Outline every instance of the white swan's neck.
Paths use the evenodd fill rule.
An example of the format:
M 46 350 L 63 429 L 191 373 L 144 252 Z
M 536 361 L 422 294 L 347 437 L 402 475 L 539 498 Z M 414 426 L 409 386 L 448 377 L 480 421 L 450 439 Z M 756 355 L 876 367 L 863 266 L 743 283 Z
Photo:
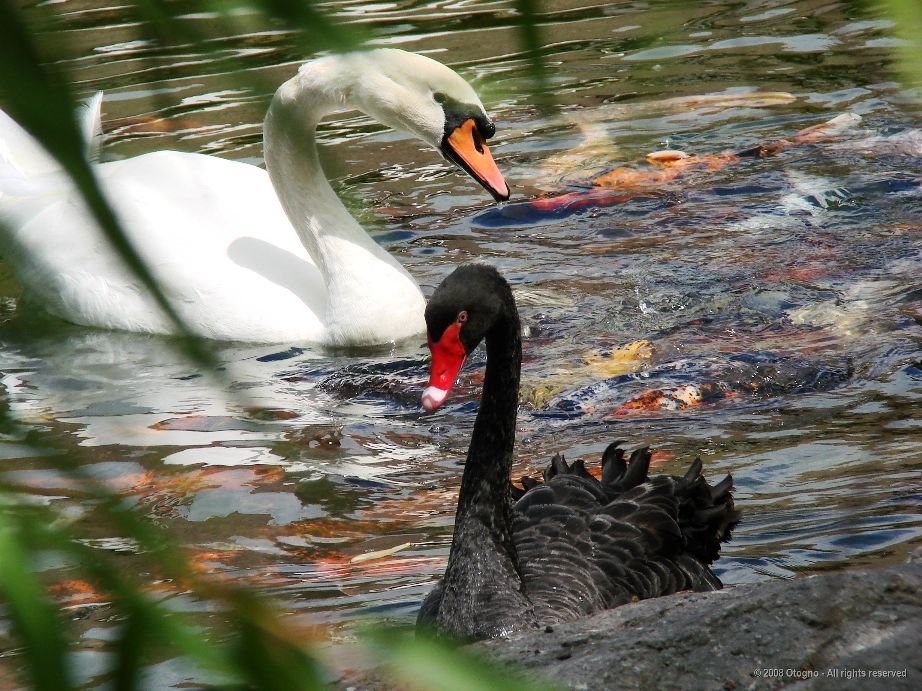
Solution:
M 371 238 L 349 213 L 328 182 L 318 158 L 315 130 L 321 119 L 329 113 L 353 107 L 350 96 L 360 75 L 341 61 L 322 59 L 305 65 L 298 74 L 280 87 L 274 96 L 264 123 L 264 146 L 267 169 L 283 208 L 305 247 L 314 259 L 328 288 L 325 323 L 329 344 L 379 342 L 382 322 L 389 322 L 396 331 L 389 341 L 422 333 L 424 301 L 416 282 L 394 258 Z

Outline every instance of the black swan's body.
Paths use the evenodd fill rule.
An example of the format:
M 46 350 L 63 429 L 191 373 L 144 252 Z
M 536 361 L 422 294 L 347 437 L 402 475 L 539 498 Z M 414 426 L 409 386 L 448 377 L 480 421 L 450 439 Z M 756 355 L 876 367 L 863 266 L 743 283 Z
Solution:
M 423 406 L 431 411 L 443 403 L 468 353 L 484 339 L 488 356 L 482 396 L 463 475 L 448 566 L 441 582 L 422 603 L 417 626 L 462 639 L 483 639 L 573 619 L 640 599 L 686 590 L 715 590 L 722 586 L 709 567 L 740 517 L 731 497 L 731 476 L 711 487 L 701 474 L 701 461 L 696 459 L 684 477 L 661 476 L 648 478 L 650 454 L 646 448 L 635 451 L 627 463 L 616 441 L 603 454 L 601 481 L 590 475 L 580 459 L 571 465 L 556 455 L 539 481 L 524 477 L 521 490 L 510 483 L 521 357 L 520 323 L 511 291 L 505 280 L 491 266 L 471 265 L 459 267 L 437 288 L 425 310 L 429 343 L 433 358 L 429 386 L 423 394 Z

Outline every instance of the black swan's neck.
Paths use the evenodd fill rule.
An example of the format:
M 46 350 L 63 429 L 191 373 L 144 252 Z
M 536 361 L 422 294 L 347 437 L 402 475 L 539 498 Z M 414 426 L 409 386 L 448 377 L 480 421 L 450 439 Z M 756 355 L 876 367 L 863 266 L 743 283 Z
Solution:
M 487 513 L 496 512 L 496 522 L 492 527 L 508 526 L 509 510 L 511 506 L 509 487 L 517 414 L 521 358 L 520 322 L 511 295 L 507 310 L 486 335 L 487 362 L 480 406 L 474 426 L 461 485 L 458 509 L 458 519 L 465 512 L 473 508 Z
M 512 506 L 510 475 L 516 423 L 521 355 L 520 325 L 510 291 L 507 309 L 486 335 L 487 363 L 481 403 L 475 424 L 462 479 L 449 562 L 443 582 L 444 592 L 439 616 L 456 634 L 469 639 L 481 639 L 505 634 L 532 622 L 533 615 L 523 590 L 512 534 Z

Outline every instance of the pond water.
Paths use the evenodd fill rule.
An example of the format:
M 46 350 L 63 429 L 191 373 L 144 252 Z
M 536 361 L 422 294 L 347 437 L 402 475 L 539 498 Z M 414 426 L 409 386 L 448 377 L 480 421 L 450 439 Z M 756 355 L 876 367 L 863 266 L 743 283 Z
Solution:
M 541 17 L 555 107 L 537 108 L 509 2 L 325 3 L 342 21 L 362 26 L 387 45 L 423 52 L 452 65 L 474 83 L 499 128 L 491 148 L 515 196 L 502 208 L 423 146 L 353 113 L 322 126 L 326 170 L 365 226 L 412 272 L 427 293 L 457 264 L 477 260 L 495 264 L 516 287 L 527 335 L 515 473 L 534 472 L 557 451 L 594 460 L 613 439 L 655 446 L 659 471 L 678 473 L 699 453 L 710 478 L 733 472 L 744 519 L 716 568 L 727 585 L 899 561 L 922 539 L 922 180 L 918 97 L 894 81 L 889 24 L 844 1 L 594 3 L 558 0 Z M 332 352 L 304 345 L 216 345 L 230 386 L 197 372 L 165 338 L 91 330 L 40 317 L 20 297 L 8 266 L 0 266 L 0 366 L 5 403 L 26 428 L 40 428 L 182 542 L 200 569 L 252 584 L 335 649 L 364 617 L 406 624 L 445 566 L 459 479 L 477 401 L 483 355 L 471 359 L 455 397 L 437 414 L 423 415 L 418 402 L 428 371 L 423 340 L 370 352 Z M 213 50 L 156 48 L 124 11 L 73 1 L 61 6 L 55 44 L 81 95 L 104 89 L 105 159 L 165 148 L 204 152 L 261 164 L 261 117 L 274 88 L 291 75 L 302 58 L 287 33 L 255 20 L 238 36 L 214 38 Z M 133 555 L 50 456 L 8 437 L 0 445 L 0 473 L 77 522 L 132 569 Z M 74 661 L 90 689 L 101 683 L 116 621 L 58 564 L 49 564 L 82 641 Z M 703 156 L 743 150 L 787 138 L 771 155 L 707 161 L 670 178 L 639 164 L 641 180 L 616 191 L 590 181 L 661 148 Z M 161 689 L 204 681 L 176 658 L 149 668 L 146 684 Z M 795 133 L 843 114 L 854 114 L 812 141 L 791 139 Z M 403 546 L 391 554 L 355 561 L 356 556 Z M 209 22 L 209 15 L 189 13 L 184 22 Z M 177 608 L 203 607 L 177 594 Z

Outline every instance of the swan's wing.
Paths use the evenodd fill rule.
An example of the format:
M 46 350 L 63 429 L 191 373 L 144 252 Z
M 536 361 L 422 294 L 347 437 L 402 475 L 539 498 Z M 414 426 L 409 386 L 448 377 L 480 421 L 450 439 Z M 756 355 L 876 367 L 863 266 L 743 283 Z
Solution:
M 20 188 L 31 178 L 61 171 L 60 165 L 27 131 L 5 112 L 0 109 L 0 194 L 21 195 L 32 192 L 34 185 L 27 187 L 28 192 L 23 192 Z M 98 92 L 83 103 L 78 112 L 80 128 L 86 147 L 88 158 L 94 161 L 98 156 L 102 133 L 101 116 L 102 92 Z
M 65 195 L 72 184 L 57 162 L 33 137 L 5 112 L 0 109 L 0 205 L 6 200 L 41 195 Z M 98 92 L 83 104 L 78 114 L 89 160 L 97 160 L 101 141 L 101 114 L 102 92 Z
M 93 161 L 98 161 L 103 136 L 101 118 L 101 109 L 103 97 L 103 91 L 98 91 L 83 103 L 78 113 L 88 160 Z
M 321 276 L 283 211 L 266 172 L 254 166 L 210 156 L 162 151 L 99 166 L 101 175 L 131 240 L 194 333 L 210 338 L 274 342 L 316 339 L 322 328 L 326 294 Z
M 638 450 L 620 472 L 609 472 L 601 482 L 588 473 L 580 460 L 571 466 L 557 456 L 545 472 L 545 483 L 532 485 L 514 506 L 514 535 L 523 583 L 542 624 L 566 620 L 638 599 L 663 595 L 687 589 L 708 590 L 720 588 L 720 582 L 707 566 L 716 556 L 720 541 L 728 539 L 730 530 L 739 518 L 731 499 L 732 481 L 724 481 L 712 489 L 700 474 L 701 464 L 697 460 L 684 478 L 661 476 L 648 481 L 649 450 Z M 618 457 L 609 453 L 609 460 Z
M 4 111 L 0 110 L 0 199 L 31 194 L 36 186 L 32 181 L 34 177 L 56 172 L 60 167 L 38 142 Z
M 95 166 L 100 182 L 131 241 L 193 332 L 209 338 L 273 342 L 317 340 L 322 332 L 326 293 L 321 275 L 287 219 L 265 171 L 251 165 L 198 154 L 163 151 Z M 73 185 L 64 179 L 58 189 L 43 184 L 41 193 L 0 204 L 0 210 L 9 230 L 0 237 L 0 248 L 15 269 L 20 283 L 51 313 L 79 324 L 143 332 L 168 333 L 172 328 L 144 288 L 105 241 Z
M 733 527 L 739 522 L 741 514 L 735 507 L 732 496 L 733 478 L 729 475 L 712 487 L 702 475 L 703 465 L 700 458 L 696 458 L 683 477 L 669 476 L 648 477 L 649 464 L 651 455 L 648 449 L 638 449 L 631 456 L 630 463 L 624 464 L 624 452 L 615 443 L 609 446 L 603 455 L 603 468 L 601 484 L 609 501 L 625 501 L 645 483 L 673 497 L 677 504 L 676 521 L 682 534 L 682 550 L 703 564 L 710 565 L 719 558 L 720 543 L 729 541 Z
M 533 606 L 539 624 L 549 624 L 573 619 L 604 608 L 604 597 L 600 588 L 604 580 L 595 563 L 595 553 L 590 526 L 591 515 L 564 502 L 564 497 L 580 504 L 593 500 L 590 492 L 582 492 L 575 485 L 563 488 L 553 485 L 542 485 L 529 491 L 514 507 L 513 536 L 524 593 Z

